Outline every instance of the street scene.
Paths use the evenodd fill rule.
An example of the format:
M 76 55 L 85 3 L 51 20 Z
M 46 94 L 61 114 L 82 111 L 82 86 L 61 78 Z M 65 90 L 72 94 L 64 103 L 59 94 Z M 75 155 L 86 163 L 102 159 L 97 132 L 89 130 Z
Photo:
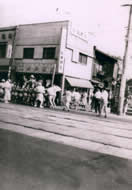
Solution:
M 0 190 L 93 190 L 127 190 L 132 189 L 132 74 L 132 0 L 119 0 L 107 2 L 104 0 L 97 1 L 79 0 L 65 1 L 57 0 L 45 2 L 41 0 L 36 2 L 23 0 L 22 2 L 5 0 L 1 3 L 0 12 L 1 17 L 0 26 L 0 185 Z

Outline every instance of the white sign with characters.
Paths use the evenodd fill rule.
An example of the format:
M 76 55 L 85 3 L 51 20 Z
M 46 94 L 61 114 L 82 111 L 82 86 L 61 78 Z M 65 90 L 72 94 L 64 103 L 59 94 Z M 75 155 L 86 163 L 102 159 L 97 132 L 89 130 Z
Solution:
M 7 51 L 6 58 L 11 58 L 12 54 L 12 44 L 8 44 Z

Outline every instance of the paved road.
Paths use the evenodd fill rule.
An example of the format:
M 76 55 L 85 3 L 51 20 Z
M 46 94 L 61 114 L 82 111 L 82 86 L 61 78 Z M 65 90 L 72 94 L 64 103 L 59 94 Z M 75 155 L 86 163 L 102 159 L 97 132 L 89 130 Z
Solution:
M 108 119 L 100 118 L 93 116 L 75 114 L 51 110 L 44 110 L 23 106 L 8 104 L 0 104 L 0 185 L 0 190 L 57 190 L 125 190 L 132 190 L 132 161 L 127 159 L 119 158 L 122 157 L 131 157 L 131 145 L 132 147 L 131 138 L 132 133 L 131 130 L 131 120 Z
M 101 154 L 79 149 L 74 147 L 52 142 L 37 138 L 31 137 L 2 129 L 0 129 L 0 190 L 132 190 L 132 162 L 129 160 L 122 159 L 115 157 Z
M 92 151 L 94 151 L 116 156 L 131 159 L 132 157 L 132 119 L 125 119 L 118 117 L 111 117 L 107 119 L 103 118 L 99 118 L 94 115 L 78 114 L 60 111 L 51 110 L 47 109 L 42 109 L 25 106 L 16 105 L 10 104 L 0 104 L 0 128 L 4 128 L 10 130 L 29 135 L 41 138 L 55 142 L 58 142 L 62 144 L 70 145 Z M 27 130 L 29 129 L 31 130 L 28 133 Z

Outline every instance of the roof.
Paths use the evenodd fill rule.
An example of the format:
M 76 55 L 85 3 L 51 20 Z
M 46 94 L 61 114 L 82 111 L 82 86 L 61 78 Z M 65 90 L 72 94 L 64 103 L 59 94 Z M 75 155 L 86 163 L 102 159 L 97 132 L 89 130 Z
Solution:
M 23 24 L 18 25 L 20 26 L 24 26 L 31 25 L 35 25 L 46 24 L 59 23 L 66 23 L 67 21 L 67 23 L 71 21 L 67 20 L 63 20 L 61 21 L 51 21 L 39 23 L 35 23 Z
M 114 56 L 102 51 L 102 50 L 97 49 L 95 45 L 94 48 L 94 50 L 97 51 L 105 56 L 109 57 L 110 59 L 114 59 L 115 61 L 120 60 L 121 60 L 121 58 L 117 56 Z
M 15 30 L 18 26 L 22 26 L 35 25 L 45 24 L 49 24 L 52 23 L 50 24 L 55 23 L 68 23 L 71 21 L 69 20 L 62 20 L 60 21 L 51 21 L 39 23 L 34 23 L 24 24 L 20 24 L 15 26 L 1 27 L 0 26 L 0 31 L 4 31 Z
M 7 27 L 0 27 L 0 31 L 5 31 L 16 30 L 17 26 L 11 26 Z

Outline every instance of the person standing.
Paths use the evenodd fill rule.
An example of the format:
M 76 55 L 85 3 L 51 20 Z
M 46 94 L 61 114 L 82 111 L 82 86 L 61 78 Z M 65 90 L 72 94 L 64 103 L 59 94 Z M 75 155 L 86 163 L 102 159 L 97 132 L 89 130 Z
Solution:
M 9 103 L 9 102 L 11 99 L 11 90 L 13 85 L 11 84 L 11 80 L 9 79 L 4 83 L 3 87 L 4 85 L 4 90 L 5 92 L 4 97 L 4 101 L 5 103 Z
M 31 75 L 29 80 L 27 82 L 25 79 L 25 83 L 24 88 L 31 89 L 35 88 L 37 83 L 36 82 L 35 76 L 33 75 Z
M 85 108 L 86 109 L 87 104 L 87 100 L 88 96 L 87 92 L 83 92 L 82 97 L 82 101 L 83 105 Z
M 103 103 L 101 113 L 103 111 L 105 115 L 104 116 L 106 119 L 107 117 L 107 112 L 108 98 L 108 93 L 106 89 L 104 87 L 102 90 L 101 97 L 103 101 Z
M 70 110 L 70 106 L 72 94 L 70 90 L 66 90 L 65 95 L 65 106 L 64 110 L 69 111 Z
M 4 95 L 4 87 L 5 79 L 2 79 L 0 83 L 0 98 L 3 99 Z
M 100 88 L 97 88 L 97 90 L 95 94 L 95 111 L 100 117 L 101 115 L 101 100 L 102 94 Z
M 45 89 L 42 85 L 42 83 L 40 82 L 38 82 L 38 85 L 35 89 L 36 94 L 36 98 L 35 102 L 34 107 L 37 107 L 38 100 L 40 104 L 40 106 L 38 107 L 43 108 L 44 97 Z
M 81 98 L 81 95 L 79 91 L 77 90 L 79 89 L 74 89 L 72 93 L 72 97 L 74 98 L 74 104 L 76 111 L 79 106 Z

